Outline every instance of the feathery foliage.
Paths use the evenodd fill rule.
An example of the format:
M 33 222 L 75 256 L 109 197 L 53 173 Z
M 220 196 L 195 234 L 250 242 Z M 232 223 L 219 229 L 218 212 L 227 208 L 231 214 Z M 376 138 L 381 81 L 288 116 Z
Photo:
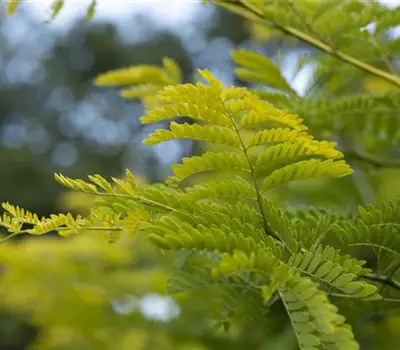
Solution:
M 141 119 L 143 123 L 151 123 L 184 115 L 200 123 L 191 125 L 171 123 L 170 131 L 158 131 L 148 137 L 147 143 L 161 142 L 183 137 L 208 142 L 223 141 L 232 148 L 232 152 L 207 152 L 200 156 L 183 159 L 182 163 L 172 167 L 174 175 L 166 180 L 168 186 L 146 186 L 138 188 L 132 174 L 127 170 L 125 179 L 112 178 L 111 182 L 99 175 L 89 176 L 89 181 L 75 180 L 57 173 L 56 180 L 66 187 L 101 197 L 88 219 L 62 214 L 40 219 L 35 215 L 7 203 L 3 206 L 6 211 L 1 223 L 13 233 L 40 234 L 56 230 L 63 236 L 75 235 L 86 230 L 107 231 L 144 235 L 163 250 L 205 252 L 209 262 L 216 265 L 208 270 L 201 269 L 201 279 L 206 278 L 206 285 L 216 284 L 215 279 L 241 277 L 250 283 L 256 274 L 264 282 L 260 285 L 247 285 L 248 292 L 260 295 L 247 304 L 255 309 L 248 312 L 255 315 L 277 292 L 287 304 L 294 295 L 305 303 L 304 317 L 314 317 L 326 307 L 328 320 L 331 307 L 323 290 L 316 291 L 314 296 L 302 296 L 310 286 L 302 276 L 310 276 L 356 298 L 379 298 L 374 285 L 356 280 L 362 271 L 360 262 L 345 256 L 341 257 L 333 248 L 317 246 L 306 253 L 294 252 L 281 233 L 272 230 L 270 222 L 286 221 L 269 201 L 268 217 L 264 211 L 267 189 L 295 181 L 320 177 L 342 177 L 352 173 L 351 168 L 342 160 L 343 154 L 335 149 L 336 143 L 314 141 L 299 117 L 279 110 L 243 88 L 226 88 L 207 71 L 200 71 L 201 76 L 208 84 L 203 83 L 168 86 L 159 93 L 157 106 Z M 317 327 L 306 336 L 298 334 L 300 346 L 335 342 L 335 330 L 322 330 Z M 196 182 L 192 185 L 192 178 L 202 173 L 217 171 L 237 175 L 232 180 Z M 332 323 L 331 328 L 344 327 L 349 334 L 342 344 L 350 348 L 354 341 L 351 332 L 341 318 L 339 323 Z M 247 142 L 243 137 L 242 129 L 249 129 L 254 134 Z M 272 121 L 285 127 L 279 129 L 266 127 Z M 234 317 L 224 317 L 224 323 L 237 323 Z M 181 274 L 173 280 L 181 286 L 186 283 L 178 280 L 186 276 Z M 229 314 L 237 314 L 237 306 L 231 304 Z M 298 317 L 286 303 L 291 319 Z M 299 283 L 289 283 L 295 276 Z M 321 302 L 321 310 L 313 303 Z M 133 224 L 136 230 L 125 229 Z M 306 287 L 302 292 L 299 286 Z
M 400 301 L 398 276 L 400 264 L 400 199 L 359 206 L 357 215 L 351 208 L 300 207 L 285 200 L 284 192 L 318 185 L 322 180 L 339 188 L 354 180 L 358 173 L 370 174 L 357 161 L 380 167 L 395 167 L 398 163 L 393 156 L 399 141 L 399 78 L 390 59 L 397 43 L 385 34 L 399 22 L 398 10 L 391 11 L 378 2 L 358 1 L 235 1 L 209 0 L 253 22 L 291 36 L 327 54 L 302 62 L 315 64 L 316 82 L 304 93 L 299 93 L 274 60 L 259 53 L 242 49 L 232 51 L 236 76 L 249 87 L 227 87 L 207 70 L 199 70 L 199 82 L 183 85 L 181 71 L 174 61 L 164 58 L 163 67 L 144 65 L 123 68 L 102 74 L 94 80 L 96 85 L 122 87 L 121 96 L 140 100 L 146 106 L 142 124 L 170 123 L 165 129 L 159 128 L 143 140 L 148 146 L 179 139 L 186 139 L 205 144 L 204 153 L 183 158 L 180 164 L 172 165 L 172 175 L 162 184 L 139 184 L 128 169 L 124 177 L 107 179 L 97 174 L 83 180 L 55 174 L 56 181 L 70 190 L 82 192 L 96 198 L 87 217 L 65 213 L 44 218 L 6 202 L 0 224 L 10 233 L 3 240 L 19 235 L 39 235 L 56 232 L 65 239 L 58 245 L 52 241 L 40 249 L 31 241 L 22 246 L 33 261 L 32 267 L 44 272 L 39 285 L 32 280 L 28 260 L 13 253 L 13 244 L 3 245 L 0 250 L 5 272 L 0 281 L 8 291 L 1 294 L 5 302 L 27 312 L 44 331 L 43 343 L 53 348 L 77 347 L 90 348 L 102 346 L 97 336 L 105 330 L 110 338 L 121 339 L 121 344 L 112 342 L 105 348 L 222 349 L 261 349 L 272 335 L 272 324 L 284 313 L 281 334 L 289 323 L 299 349 L 360 349 L 353 328 L 342 313 L 343 302 L 368 309 L 376 308 Z M 143 315 L 130 311 L 129 326 L 107 307 L 109 302 L 127 293 L 143 298 L 146 292 L 167 294 L 181 305 L 181 314 L 164 325 L 149 322 Z M 391 84 L 391 91 L 381 95 L 356 94 L 343 96 L 336 91 L 346 88 L 348 74 L 333 83 L 326 73 L 335 68 L 335 72 L 356 72 L 353 76 L 362 81 L 367 73 Z M 57 302 L 78 305 L 95 316 L 89 326 L 73 322 L 78 316 L 72 313 L 62 317 L 53 313 Z M 35 293 L 44 293 L 47 284 L 54 276 L 59 283 L 57 294 L 35 305 Z M 62 10 L 63 1 L 54 1 L 52 18 Z M 16 291 L 20 286 L 28 289 L 28 303 Z M 18 1 L 8 1 L 8 13 L 15 13 Z M 97 242 L 103 233 L 113 245 Z M 53 272 L 64 264 L 66 268 L 60 277 Z M 316 85 L 323 93 L 323 98 L 312 93 Z M 85 285 L 81 280 L 86 274 L 91 277 Z M 88 13 L 92 17 L 95 5 L 94 0 Z M 50 309 L 40 317 L 41 308 Z M 179 123 L 182 116 L 191 122 Z

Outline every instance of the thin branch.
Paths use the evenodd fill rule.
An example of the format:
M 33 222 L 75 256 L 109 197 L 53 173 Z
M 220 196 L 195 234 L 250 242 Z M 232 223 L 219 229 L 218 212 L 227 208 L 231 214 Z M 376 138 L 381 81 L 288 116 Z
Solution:
M 11 239 L 23 233 L 21 232 L 15 232 L 6 236 L 0 240 L 0 244 L 2 244 L 10 239 Z
M 383 251 L 382 250 L 396 256 L 396 258 L 400 258 L 400 253 L 389 248 L 381 245 L 368 242 L 364 242 L 360 243 L 355 243 L 347 245 L 350 247 L 356 246 L 369 247 L 370 247 L 378 249 L 379 251 Z M 374 226 L 376 225 L 372 225 L 370 226 Z
M 392 279 L 390 280 L 394 280 L 393 276 L 395 276 L 397 271 L 400 267 L 400 262 L 398 262 L 393 268 L 389 274 L 388 274 L 387 278 Z M 381 293 L 383 293 L 388 286 L 384 285 L 381 290 Z
M 349 151 L 344 150 L 343 152 L 345 156 L 345 157 L 355 159 L 353 160 L 358 160 L 372 165 L 378 168 L 384 168 L 382 167 L 391 168 L 400 168 L 400 162 L 385 158 L 380 158 L 364 153 L 356 152 L 358 151 L 348 150 Z
M 290 26 L 286 26 L 278 24 L 270 20 L 264 19 L 262 10 L 248 3 L 244 3 L 241 1 L 214 0 L 215 3 L 221 6 L 229 9 L 255 22 L 270 26 L 286 34 L 296 38 L 340 60 L 345 63 L 352 65 L 363 71 L 381 78 L 400 88 L 400 77 L 375 67 L 343 52 L 334 48 L 330 45 L 325 43 L 318 39 L 310 35 Z M 240 10 L 240 9 L 247 11 L 244 15 Z
M 353 296 L 346 294 L 330 292 L 331 293 L 326 293 L 330 296 L 341 298 L 353 299 L 362 301 L 363 300 L 355 296 Z M 376 301 L 379 302 L 379 301 L 383 302 L 387 302 L 400 303 L 400 299 L 392 298 L 388 298 L 382 297 L 382 298 L 374 300 L 372 301 Z
M 135 195 L 129 195 L 117 193 L 97 192 L 93 192 L 82 189 L 79 189 L 78 191 L 89 194 L 95 196 L 112 197 L 119 198 L 123 198 L 127 199 L 136 200 L 144 204 L 157 207 L 162 208 L 169 211 L 178 211 L 178 209 L 176 209 L 165 204 L 163 204 L 147 198 Z
M 121 231 L 124 229 L 121 227 L 115 227 L 97 226 L 92 226 L 88 227 L 84 227 L 83 230 L 90 231 L 113 231 L 118 232 L 116 231 Z M 66 231 L 71 229 L 68 227 L 59 227 L 54 230 L 56 231 Z
M 346 294 L 330 292 L 327 292 L 328 295 L 334 297 L 350 299 L 357 299 L 359 298 Z
M 107 196 L 124 198 L 133 199 L 143 203 L 151 206 L 155 206 L 170 211 L 178 211 L 178 210 L 174 208 L 169 206 L 155 201 L 150 199 L 145 198 L 140 196 L 132 195 L 127 195 L 112 193 L 100 193 L 94 195 L 100 195 Z
M 331 293 L 326 293 L 330 296 L 334 297 L 351 299 L 360 300 L 362 301 L 363 300 L 355 296 L 348 295 L 348 294 L 337 293 L 329 292 Z M 385 302 L 400 303 L 400 299 L 393 298 L 389 298 L 381 297 L 383 298 L 373 300 L 373 301 L 380 302 Z
M 361 169 L 361 167 L 356 164 L 351 164 L 354 163 L 350 160 L 355 160 L 354 159 L 349 159 L 349 163 L 355 171 L 354 175 L 349 179 L 353 184 L 354 188 L 357 193 L 359 198 L 364 206 L 369 203 L 375 202 L 376 196 L 376 192 L 371 184 L 367 173 Z M 350 149 L 354 148 L 353 142 L 355 142 L 350 138 L 343 133 L 339 136 L 342 146 L 346 149 Z
M 383 298 L 379 300 L 386 302 L 400 303 L 400 299 L 392 298 L 387 298 L 383 297 Z
M 332 71 L 325 75 L 322 75 L 322 74 L 315 78 L 311 85 L 308 88 L 304 95 L 306 97 L 310 97 L 315 90 L 320 86 L 326 82 L 334 75 L 333 70 Z
M 398 290 L 396 291 L 400 291 L 400 282 L 397 281 L 392 278 L 393 277 L 387 276 L 380 276 L 373 274 L 367 274 L 369 275 L 358 276 L 361 278 L 372 281 L 377 282 L 389 287 L 393 287 L 391 288 Z

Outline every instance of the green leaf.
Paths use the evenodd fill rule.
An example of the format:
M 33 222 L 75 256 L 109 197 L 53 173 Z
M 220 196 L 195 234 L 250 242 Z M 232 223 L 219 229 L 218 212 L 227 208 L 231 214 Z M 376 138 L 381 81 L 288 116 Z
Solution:
M 52 2 L 51 7 L 51 13 L 50 17 L 48 21 L 49 22 L 55 19 L 59 13 L 62 9 L 64 5 L 64 0 L 56 0 Z
M 6 14 L 10 15 L 14 15 L 16 12 L 19 5 L 21 1 L 22 0 L 8 0 L 5 8 Z
M 279 294 L 284 304 L 290 319 L 297 338 L 300 349 L 303 350 L 326 348 L 340 344 L 340 349 L 358 349 L 359 347 L 349 326 L 344 323 L 344 318 L 337 313 L 337 308 L 330 303 L 325 293 L 319 290 L 316 285 L 310 279 L 294 276 L 287 281 L 283 286 L 279 288 Z
M 221 127 L 209 126 L 201 126 L 197 124 L 187 124 L 189 123 L 179 124 L 175 122 L 171 122 L 169 130 L 158 129 L 155 133 L 150 134 L 148 138 L 144 140 L 144 144 L 149 145 L 153 145 L 170 140 L 177 139 L 189 139 L 209 142 L 211 143 L 222 144 L 238 148 L 241 146 L 240 140 L 236 132 L 231 129 Z
M 331 178 L 339 178 L 353 173 L 353 170 L 343 161 L 334 161 L 331 159 L 323 161 L 314 159 L 307 160 L 288 165 L 274 171 L 264 181 L 262 187 L 263 192 L 264 192 L 276 186 L 286 184 L 292 181 L 304 180 L 308 179 L 324 177 Z
M 203 156 L 183 158 L 182 160 L 182 164 L 172 166 L 174 177 L 168 178 L 168 182 L 178 184 L 180 183 L 190 176 L 204 172 L 213 171 L 230 171 L 250 172 L 249 166 L 246 157 L 237 153 L 227 152 L 207 152 L 202 155 Z
M 86 21 L 90 21 L 93 17 L 95 13 L 96 10 L 97 0 L 92 0 L 90 4 L 87 9 L 86 14 Z
M 289 92 L 293 92 L 293 90 L 281 73 L 280 69 L 270 60 L 266 57 L 260 54 L 246 50 L 235 50 L 231 53 L 234 63 L 240 67 L 235 69 L 235 73 L 237 77 L 243 80 L 255 83 L 262 83 L 274 88 L 280 89 Z

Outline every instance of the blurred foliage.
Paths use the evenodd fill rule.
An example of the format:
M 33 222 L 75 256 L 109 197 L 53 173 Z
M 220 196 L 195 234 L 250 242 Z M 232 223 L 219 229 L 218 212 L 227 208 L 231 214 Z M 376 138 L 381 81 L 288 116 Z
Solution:
M 261 331 L 247 330 L 254 337 L 249 340 L 245 334 L 237 334 L 233 340 L 222 332 L 217 334 L 202 316 L 202 305 L 184 295 L 173 298 L 164 295 L 169 267 L 172 263 L 170 257 L 163 255 L 147 242 L 140 239 L 125 238 L 112 245 L 96 234 L 85 234 L 61 243 L 56 239 L 26 240 L 15 247 L 25 254 L 26 259 L 21 261 L 11 245 L 2 245 L 1 250 L 1 262 L 9 273 L 2 280 L 1 296 L 8 311 L 18 314 L 40 330 L 35 340 L 34 348 L 45 349 L 70 349 L 74 347 L 81 349 L 186 349 L 191 350 L 227 348 L 232 349 L 243 349 L 245 339 L 248 345 L 257 344 L 262 336 Z M 218 298 L 217 294 L 211 291 L 207 294 L 211 298 Z M 158 310 L 151 309 L 154 305 L 158 305 Z M 279 328 L 279 325 L 271 325 L 271 328 Z M 41 271 L 40 277 L 34 271 Z M 201 301 L 204 296 L 196 296 Z M 16 289 L 9 289 L 12 284 Z M 27 310 L 27 303 L 31 304 Z
M 58 208 L 84 213 L 85 218 L 61 216 L 34 223 L 31 234 L 40 234 L 56 229 L 62 235 L 90 231 L 76 237 L 59 240 L 45 238 L 1 246 L 1 259 L 5 269 L 2 308 L 24 322 L 16 323 L 14 333 L 23 329 L 28 343 L 38 330 L 33 346 L 40 348 L 219 349 L 297 348 L 328 348 L 321 330 L 312 322 L 292 322 L 298 338 L 289 326 L 285 309 L 295 296 L 287 291 L 292 280 L 280 270 L 280 300 L 272 296 L 275 269 L 282 261 L 312 278 L 346 318 L 363 349 L 395 349 L 400 341 L 398 309 L 399 293 L 399 201 L 386 201 L 399 196 L 400 98 L 398 39 L 391 30 L 399 24 L 399 12 L 374 1 L 316 1 L 311 4 L 298 1 L 209 1 L 231 11 L 218 10 L 215 24 L 205 30 L 212 51 L 213 37 L 228 38 L 232 61 L 221 58 L 215 60 L 215 70 L 225 74 L 225 79 L 247 87 L 262 99 L 288 111 L 288 122 L 299 114 L 315 137 L 309 155 L 328 154 L 320 140 L 328 140 L 341 151 L 356 173 L 343 179 L 314 179 L 277 187 L 268 192 L 268 219 L 272 234 L 283 235 L 284 256 L 263 266 L 261 277 L 269 276 L 268 284 L 250 274 L 245 267 L 259 268 L 261 243 L 251 246 L 255 233 L 248 228 L 255 222 L 246 221 L 245 242 L 216 230 L 216 226 L 233 225 L 243 213 L 226 212 L 235 201 L 251 205 L 245 195 L 252 191 L 240 182 L 231 182 L 236 158 L 226 153 L 236 137 L 216 129 L 200 129 L 192 120 L 210 121 L 216 112 L 205 113 L 217 94 L 199 95 L 196 101 L 179 84 L 192 80 L 194 67 L 213 64 L 208 55 L 188 53 L 176 35 L 156 33 L 150 42 L 120 45 L 114 28 L 97 26 L 89 36 L 79 23 L 66 37 L 54 40 L 54 60 L 45 59 L 43 63 L 52 80 L 46 81 L 47 91 L 57 84 L 74 86 L 70 106 L 84 98 L 91 106 L 101 100 L 88 97 L 89 83 L 95 75 L 97 85 L 122 86 L 121 94 L 138 117 L 142 110 L 131 99 L 139 99 L 146 109 L 142 121 L 161 122 L 176 116 L 179 124 L 171 123 L 170 128 L 151 134 L 148 145 L 178 139 L 208 141 L 212 144 L 180 143 L 190 149 L 180 153 L 187 156 L 204 151 L 224 152 L 220 158 L 192 158 L 173 168 L 176 177 L 169 177 L 170 183 L 185 180 L 183 198 L 190 201 L 210 199 L 216 206 L 182 204 L 179 190 L 143 184 L 138 187 L 139 199 L 127 186 L 130 177 L 110 182 L 132 198 L 122 198 L 98 176 L 90 179 L 113 199 L 97 202 L 92 195 L 68 194 L 59 197 Z M 116 145 L 90 140 L 90 134 L 73 132 L 53 122 L 64 112 L 41 107 L 29 110 L 56 142 L 77 146 L 79 157 L 67 174 L 79 178 L 85 173 L 95 172 L 114 177 L 126 166 L 152 182 L 164 178 L 167 173 L 154 154 L 144 148 L 126 151 L 127 142 Z M 18 176 L 18 189 L 6 186 L 3 200 L 11 200 L 45 215 L 55 210 L 57 191 L 45 176 L 60 169 L 47 163 L 54 145 L 33 158 L 28 148 L 11 146 L 3 160 L 7 183 L 13 183 Z M 304 262 L 320 254 L 310 245 L 315 241 L 340 248 L 358 258 L 367 260 L 368 272 L 358 271 L 347 290 L 376 291 L 384 298 L 379 301 L 358 301 L 323 288 L 325 280 Z M 167 321 L 155 320 L 143 311 L 143 302 L 150 293 L 180 312 Z M 270 145 L 276 152 L 256 148 L 253 159 L 270 162 L 302 152 L 287 145 Z M 107 119 L 119 114 L 114 92 L 110 90 L 97 96 L 111 96 L 103 103 Z M 14 94 L 23 90 L 17 85 L 4 101 L 20 114 L 27 112 Z M 73 49 L 80 59 L 87 50 L 90 64 L 76 65 L 65 59 Z M 64 177 L 57 177 L 66 186 L 89 193 L 91 187 Z M 5 209 L 13 220 L 10 233 L 25 214 L 6 204 Z M 289 181 L 284 161 L 268 167 L 283 174 L 275 183 Z M 336 348 L 345 349 L 357 348 L 345 331 Z M 212 282 L 223 288 L 205 288 L 211 270 L 226 279 Z M 148 132 L 133 118 L 132 139 Z M 255 142 L 253 133 L 240 130 L 241 143 Z M 212 170 L 219 167 L 232 170 L 226 173 L 196 174 L 205 168 Z M 154 242 L 164 249 L 162 253 L 139 236 L 149 233 Z M 240 109 L 247 90 L 237 90 L 236 108 Z M 8 13 L 16 13 L 17 1 L 8 1 Z M 302 291 L 314 291 L 314 285 L 303 280 Z M 307 86 L 300 88 L 296 84 L 301 76 L 307 76 Z M 55 1 L 53 16 L 61 10 L 62 1 Z M 40 205 L 32 186 L 39 194 L 48 193 Z M 253 321 L 253 310 L 268 313 Z M 177 292 L 175 300 L 164 296 L 167 290 Z M 173 213 L 158 212 L 160 204 L 169 208 Z M 122 295 L 122 309 L 114 306 Z M 165 108 L 165 101 L 180 103 Z M 314 327 L 312 332 L 304 331 L 310 323 Z M 358 204 L 374 204 L 357 210 Z M 238 288 L 227 287 L 224 283 L 234 283 Z M 248 109 L 258 111 L 255 102 Z M 281 115 L 270 108 L 269 115 Z M 120 236 L 120 230 L 134 237 Z M 233 79 L 229 67 L 235 65 Z M 28 89 L 26 94 L 28 102 L 32 89 Z M 205 224 L 209 232 L 198 229 Z M 197 236 L 206 233 L 204 242 Z M 94 14 L 93 1 L 89 17 Z M 321 320 L 329 315 L 321 312 Z

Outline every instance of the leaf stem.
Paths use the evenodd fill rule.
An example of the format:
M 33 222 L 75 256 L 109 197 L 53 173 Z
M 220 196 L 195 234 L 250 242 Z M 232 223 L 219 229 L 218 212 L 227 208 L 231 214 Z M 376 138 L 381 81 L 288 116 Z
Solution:
M 341 298 L 354 299 L 359 300 L 363 300 L 356 297 L 349 295 L 340 293 L 336 293 L 330 292 L 331 293 L 326 293 L 330 296 Z M 400 303 L 400 299 L 392 298 L 388 298 L 382 297 L 382 298 L 374 300 L 374 301 L 389 302 Z
M 91 226 L 89 227 L 84 228 L 84 230 L 89 231 L 121 231 L 124 229 L 120 227 L 115 227 L 97 226 Z M 68 230 L 71 228 L 67 227 L 59 227 L 54 230 L 58 231 Z
M 236 123 L 232 114 L 230 110 L 226 106 L 222 98 L 221 97 L 221 102 L 227 114 L 231 120 L 234 130 L 238 136 L 241 145 L 241 149 L 247 161 L 252 178 L 253 183 L 256 194 L 258 205 L 259 203 L 260 212 L 262 216 L 264 226 L 264 230 L 266 234 L 271 236 L 277 240 L 281 242 L 282 241 L 278 235 L 270 229 L 265 213 L 263 203 L 262 196 L 258 185 L 256 176 L 255 175 L 255 171 L 249 156 L 248 154 L 248 150 L 242 138 L 240 133 L 240 129 Z
M 10 239 L 11 239 L 23 233 L 21 232 L 15 232 L 6 236 L 0 240 L 0 244 L 2 244 Z
M 97 196 L 110 197 L 115 197 L 136 200 L 145 204 L 158 207 L 170 211 L 178 211 L 178 209 L 176 209 L 167 205 L 160 203 L 150 199 L 135 195 L 128 195 L 116 193 L 98 192 L 92 192 L 80 189 L 79 190 L 79 191 L 93 195 Z

